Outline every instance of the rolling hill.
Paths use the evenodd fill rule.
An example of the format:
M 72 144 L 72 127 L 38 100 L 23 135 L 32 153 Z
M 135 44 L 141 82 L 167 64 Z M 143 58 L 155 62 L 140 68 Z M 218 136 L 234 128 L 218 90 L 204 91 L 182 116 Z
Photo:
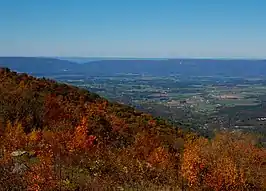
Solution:
M 35 57 L 0 57 L 0 67 L 7 67 L 15 71 L 21 72 L 25 72 L 31 74 L 50 74 L 63 72 L 66 69 L 73 69 L 76 67 L 77 63 L 53 58 Z

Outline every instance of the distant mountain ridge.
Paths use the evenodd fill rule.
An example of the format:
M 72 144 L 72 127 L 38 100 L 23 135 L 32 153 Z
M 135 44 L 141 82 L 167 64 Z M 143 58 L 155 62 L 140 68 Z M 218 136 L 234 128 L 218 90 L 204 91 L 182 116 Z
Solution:
M 142 58 L 128 58 L 112 57 L 55 57 L 56 59 L 65 60 L 78 63 L 82 64 L 90 62 L 98 61 L 109 60 L 168 60 L 165 58 L 144 58 L 146 59 Z
M 40 73 L 48 73 L 59 72 L 69 68 L 74 68 L 78 65 L 76 63 L 68 61 L 51 58 L 35 57 L 0 57 L 0 67 L 7 67 L 19 72 L 24 72 L 32 74 Z
M 42 74 L 47 75 L 64 72 L 69 73 L 77 73 L 86 75 L 101 76 L 110 76 L 123 73 L 125 74 L 129 73 L 153 75 L 164 76 L 172 75 L 195 76 L 213 76 L 218 75 L 243 77 L 258 76 L 266 76 L 266 60 L 241 60 L 233 59 L 235 60 L 215 59 L 177 59 L 155 60 L 119 60 L 121 59 L 113 60 L 96 60 L 87 62 L 79 65 L 77 62 L 54 58 L 34 57 L 0 57 L 0 66 L 7 67 L 20 72 L 26 72 L 32 74 Z

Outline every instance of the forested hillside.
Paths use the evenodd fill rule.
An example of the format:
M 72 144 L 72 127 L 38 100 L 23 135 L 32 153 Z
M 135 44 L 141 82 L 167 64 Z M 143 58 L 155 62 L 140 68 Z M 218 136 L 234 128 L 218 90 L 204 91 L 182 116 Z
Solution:
M 137 189 L 144 190 L 164 190 L 168 189 L 181 190 L 266 190 L 266 150 L 258 145 L 255 138 L 250 135 L 238 133 L 221 133 L 211 140 L 203 138 L 191 133 L 185 133 L 177 127 L 172 126 L 165 121 L 147 114 L 137 111 L 133 108 L 116 103 L 111 103 L 97 95 L 76 87 L 58 83 L 47 79 L 38 79 L 26 74 L 18 74 L 3 67 L 0 71 L 0 171 L 0 190 L 104 190 L 110 188 L 117 190 Z

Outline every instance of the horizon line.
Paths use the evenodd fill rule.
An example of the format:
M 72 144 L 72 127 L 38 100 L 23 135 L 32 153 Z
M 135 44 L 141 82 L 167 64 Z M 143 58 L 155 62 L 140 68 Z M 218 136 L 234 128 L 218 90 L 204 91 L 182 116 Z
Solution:
M 159 60 L 157 59 L 165 60 L 169 60 L 174 59 L 183 60 L 187 59 L 188 60 L 228 60 L 266 60 L 266 58 L 261 58 L 243 57 L 139 57 L 121 56 L 21 56 L 17 55 L 9 56 L 5 56 L 1 55 L 0 57 L 9 57 L 20 58 L 18 57 L 25 58 L 46 58 L 69 59 L 96 59 L 94 58 L 101 59 L 129 59 L 133 60 L 150 59 L 154 59 Z

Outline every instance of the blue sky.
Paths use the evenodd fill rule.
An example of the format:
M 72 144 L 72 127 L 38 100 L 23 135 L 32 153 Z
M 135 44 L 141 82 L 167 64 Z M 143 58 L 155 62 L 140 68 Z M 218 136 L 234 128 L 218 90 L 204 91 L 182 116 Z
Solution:
M 117 57 L 189 57 L 250 58 L 266 58 L 266 0 L 261 0 L 0 0 L 0 56 L 50 56 Z

